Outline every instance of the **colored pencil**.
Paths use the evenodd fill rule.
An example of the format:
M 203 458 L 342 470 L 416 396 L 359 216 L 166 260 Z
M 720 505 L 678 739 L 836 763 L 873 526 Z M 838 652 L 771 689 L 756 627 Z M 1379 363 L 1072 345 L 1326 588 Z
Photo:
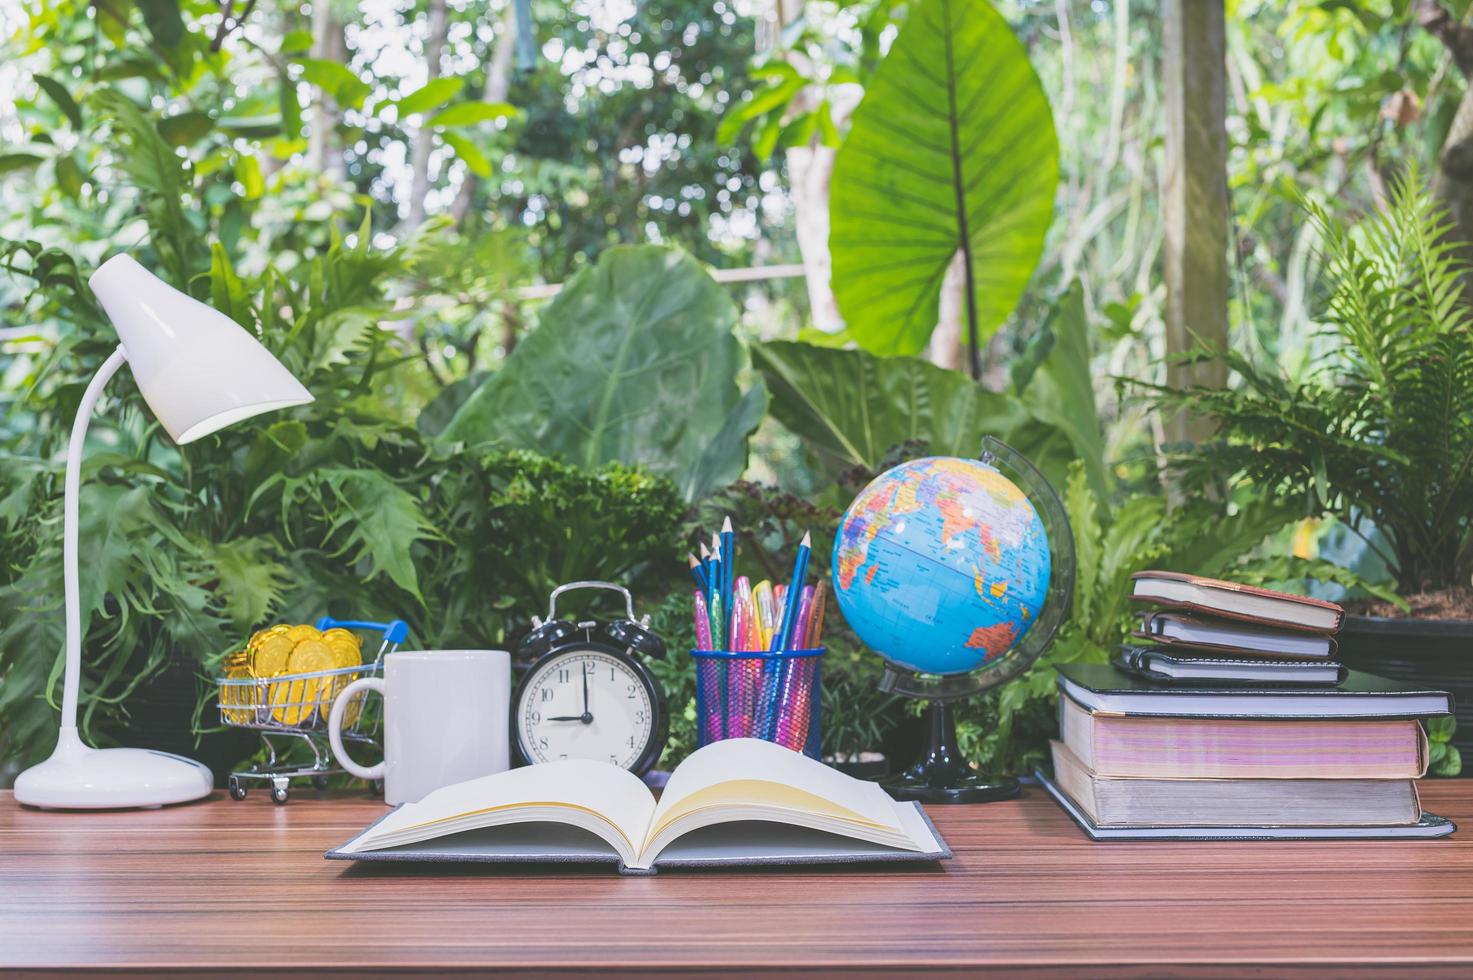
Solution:
M 704 595 L 698 590 L 694 595 L 694 615 L 697 646 L 703 650 L 711 650 L 710 620 L 709 614 Z
M 696 558 L 694 554 L 688 554 L 688 559 L 689 569 L 693 580 L 698 590 L 707 591 L 707 586 L 704 568 L 701 562 Z
M 734 556 L 734 530 L 730 517 L 724 517 L 719 539 L 720 551 L 723 564 L 722 575 L 722 585 L 724 608 L 728 617 L 727 628 L 724 636 L 730 641 L 730 629 L 729 618 L 731 614 Z
M 790 650 L 799 611 L 800 599 L 805 582 L 811 546 L 811 536 L 806 532 L 799 545 L 795 559 L 791 583 L 787 589 L 781 621 L 769 649 L 773 652 Z

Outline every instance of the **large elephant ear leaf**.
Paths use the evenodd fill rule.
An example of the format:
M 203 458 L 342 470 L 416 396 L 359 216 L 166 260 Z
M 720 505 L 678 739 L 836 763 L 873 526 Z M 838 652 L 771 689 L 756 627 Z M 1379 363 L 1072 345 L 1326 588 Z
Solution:
M 611 461 L 642 465 L 675 481 L 690 497 L 738 476 L 746 464 L 747 438 L 760 420 L 762 395 L 752 395 L 745 404 L 735 379 L 746 358 L 732 331 L 738 314 L 735 303 L 695 259 L 679 250 L 655 246 L 618 246 L 606 250 L 595 265 L 578 273 L 542 313 L 538 326 L 515 349 L 502 368 L 466 399 L 440 434 L 439 443 L 534 450 L 590 470 Z
M 1014 309 L 1037 264 L 1051 219 L 1058 178 L 1058 143 L 1047 98 L 1022 46 L 1002 16 L 984 0 L 921 0 L 913 6 L 888 55 L 874 73 L 835 163 L 831 187 L 833 289 L 851 338 L 878 354 L 915 354 L 925 347 L 938 321 L 940 289 L 948 267 L 960 251 L 970 300 L 966 305 L 970 342 L 984 341 Z

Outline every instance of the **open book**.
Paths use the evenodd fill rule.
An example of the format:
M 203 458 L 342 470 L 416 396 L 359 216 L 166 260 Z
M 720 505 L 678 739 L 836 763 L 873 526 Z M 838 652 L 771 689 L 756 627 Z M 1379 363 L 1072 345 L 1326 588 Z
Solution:
M 566 760 L 524 767 L 442 788 L 416 803 L 402 805 L 326 857 L 355 860 L 530 862 L 549 861 L 618 862 L 623 870 L 639 872 L 675 866 L 937 860 L 952 856 L 918 804 L 893 802 L 877 784 L 854 779 L 803 755 L 760 739 L 718 741 L 695 752 L 672 773 L 659 802 L 637 776 L 610 764 L 586 760 Z

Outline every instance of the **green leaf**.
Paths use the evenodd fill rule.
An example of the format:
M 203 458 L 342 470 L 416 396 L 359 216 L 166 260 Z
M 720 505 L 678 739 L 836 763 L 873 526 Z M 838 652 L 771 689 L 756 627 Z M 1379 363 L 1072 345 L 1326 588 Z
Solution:
M 188 111 L 160 119 L 158 123 L 159 132 L 167 142 L 174 146 L 187 146 L 202 138 L 210 132 L 214 124 L 208 113 L 201 111 Z
M 246 286 L 235 273 L 224 246 L 218 241 L 211 244 L 211 267 L 210 271 L 211 305 L 242 326 L 250 327 L 254 319 Z
M 265 179 L 259 163 L 255 157 L 244 153 L 236 161 L 235 171 L 237 179 L 241 182 L 243 189 L 243 195 L 246 200 L 257 200 L 265 193 Z
M 1090 361 L 1089 331 L 1081 284 L 1076 279 L 1053 308 L 1039 336 L 1046 339 L 1049 349 L 1022 391 L 1022 398 L 1035 417 L 1062 430 L 1083 462 L 1093 492 L 1103 506 L 1108 500 L 1111 486 L 1104 459 L 1105 449 L 1103 431 L 1096 405 Z
M 279 607 L 290 583 L 289 569 L 277 559 L 275 545 L 269 538 L 241 538 L 218 544 L 206 544 L 201 549 L 213 580 L 212 594 L 233 624 L 243 632 L 265 621 L 269 613 Z
M 891 449 L 911 440 L 924 440 L 931 452 L 938 455 L 976 456 L 983 436 L 991 434 L 1009 442 L 1034 420 L 1016 398 L 986 390 L 963 375 L 915 358 L 879 358 L 865 351 L 832 349 L 791 342 L 771 342 L 753 346 L 753 360 L 773 394 L 773 415 L 800 438 L 830 474 L 855 466 L 876 469 Z
M 455 127 L 472 125 L 487 121 L 515 115 L 518 109 L 508 103 L 463 102 L 448 107 L 430 117 L 426 124 L 430 127 Z
M 308 433 L 304 423 L 296 419 L 281 419 L 258 431 L 247 453 L 245 464 L 245 473 L 253 485 L 258 485 L 286 469 L 308 443 Z
M 767 414 L 769 398 L 765 385 L 759 380 L 742 397 L 694 465 L 686 475 L 681 490 L 685 500 L 697 500 L 715 490 L 728 485 L 740 479 L 747 466 L 749 438 Z
M 492 170 L 490 162 L 483 152 L 468 139 L 461 135 L 447 131 L 442 131 L 439 135 L 454 151 L 473 173 L 480 177 L 485 178 L 491 176 Z
M 162 46 L 172 48 L 182 40 L 184 35 L 184 25 L 177 0 L 136 0 L 137 7 L 143 12 L 144 22 L 153 38 Z
M 340 506 L 327 509 L 334 517 L 329 529 L 329 537 L 342 540 L 338 553 L 350 553 L 353 563 L 367 562 L 367 580 L 385 574 L 402 589 L 422 601 L 412 550 L 416 542 L 437 538 L 435 530 L 423 513 L 416 498 L 378 470 L 327 468 L 313 472 L 312 477 Z
M 20 170 L 31 168 L 41 163 L 45 158 L 37 154 L 26 152 L 14 152 L 12 153 L 0 154 L 0 175 Z
M 465 80 L 462 76 L 435 78 L 419 88 L 396 100 L 392 104 L 396 106 L 402 117 L 439 108 L 460 93 L 464 86 Z
M 875 71 L 835 162 L 831 188 L 833 283 L 835 296 L 851 335 L 863 347 L 879 354 L 917 353 L 925 347 L 938 320 L 939 295 L 945 273 L 958 249 L 966 256 L 975 309 L 968 327 L 977 342 L 985 341 L 1014 309 L 1037 264 L 1051 219 L 1058 178 L 1058 145 L 1048 101 L 1021 45 L 1002 16 L 984 0 L 918 0 L 884 60 Z
M 697 261 L 683 251 L 655 246 L 616 246 L 605 250 L 594 266 L 578 272 L 543 311 L 537 328 L 519 343 L 502 368 L 466 401 L 439 437 L 439 443 L 533 449 L 589 470 L 609 460 L 642 465 L 688 489 L 710 479 L 695 475 L 726 472 L 731 463 L 708 458 L 707 450 L 722 433 L 742 397 L 735 380 L 745 358 L 732 332 L 738 310 L 728 294 Z M 733 440 L 730 453 L 746 451 Z
M 68 154 L 57 157 L 55 167 L 58 187 L 69 197 L 75 200 L 80 195 L 83 185 L 87 179 L 87 174 L 73 156 Z
M 311 48 L 313 41 L 311 31 L 299 29 L 287 32 L 283 37 L 277 52 L 283 55 L 290 55 L 306 53 Z
M 344 64 L 330 59 L 302 58 L 297 63 L 301 66 L 304 80 L 330 94 L 341 107 L 360 109 L 364 100 L 373 89 Z
M 81 132 L 83 128 L 83 118 L 80 108 L 65 87 L 59 82 L 45 75 L 37 74 L 34 78 L 39 87 L 46 93 L 62 112 L 69 122 L 74 130 Z

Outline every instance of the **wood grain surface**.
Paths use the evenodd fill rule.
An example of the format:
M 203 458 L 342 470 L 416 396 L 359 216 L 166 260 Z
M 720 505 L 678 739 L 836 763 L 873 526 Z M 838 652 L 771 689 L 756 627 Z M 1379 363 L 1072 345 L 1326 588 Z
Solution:
M 285 808 L 255 790 L 243 803 L 223 797 L 156 811 L 32 812 L 0 793 L 0 971 L 11 977 L 35 970 L 100 968 L 126 972 L 321 969 L 363 976 L 399 970 L 498 968 L 559 976 L 600 968 L 635 975 L 688 972 L 854 973 L 967 972 L 981 968 L 1042 975 L 1127 976 L 1315 975 L 1324 977 L 1473 975 L 1473 780 L 1424 783 L 1424 804 L 1465 828 L 1450 839 L 1426 842 L 1304 843 L 1090 843 L 1037 787 L 1013 802 L 928 809 L 957 857 L 938 865 L 796 873 L 781 869 L 623 877 L 601 869 L 506 870 L 356 867 L 320 857 L 384 811 L 366 797 L 296 790 Z

